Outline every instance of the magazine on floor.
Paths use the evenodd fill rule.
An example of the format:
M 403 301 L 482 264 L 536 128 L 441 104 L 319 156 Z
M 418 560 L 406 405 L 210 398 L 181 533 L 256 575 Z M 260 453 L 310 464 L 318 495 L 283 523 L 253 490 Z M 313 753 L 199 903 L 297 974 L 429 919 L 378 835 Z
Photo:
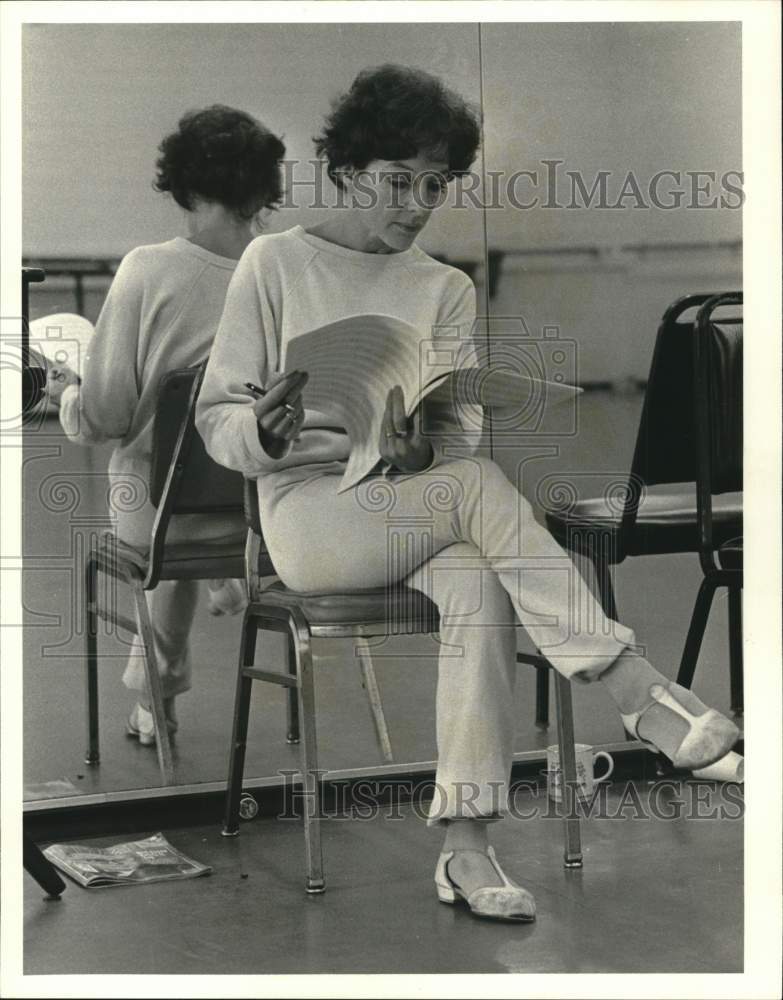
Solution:
M 145 839 L 101 848 L 83 844 L 53 844 L 43 850 L 44 855 L 58 868 L 85 888 L 93 888 L 140 884 L 197 877 L 211 872 L 212 868 L 189 858 L 170 844 L 160 832 Z
M 441 336 L 422 340 L 420 331 L 402 319 L 381 314 L 351 316 L 295 337 L 285 346 L 284 371 L 303 370 L 310 376 L 302 394 L 307 411 L 314 410 L 345 427 L 351 442 L 351 452 L 340 487 L 341 493 L 360 481 L 380 459 L 378 443 L 388 392 L 396 385 L 402 387 L 407 416 L 411 416 L 426 395 L 449 381 L 453 401 L 490 407 L 519 408 L 534 400 L 546 409 L 572 400 L 581 390 L 565 383 L 497 366 L 476 364 L 471 343 L 457 337 Z

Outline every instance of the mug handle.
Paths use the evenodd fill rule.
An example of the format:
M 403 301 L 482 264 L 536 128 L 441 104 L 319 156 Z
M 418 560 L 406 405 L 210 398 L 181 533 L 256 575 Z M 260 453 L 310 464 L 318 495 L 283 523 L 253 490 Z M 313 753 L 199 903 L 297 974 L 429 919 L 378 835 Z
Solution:
M 594 752 L 593 761 L 594 765 L 599 758 L 605 758 L 608 763 L 608 771 L 599 777 L 594 777 L 594 782 L 601 782 L 607 780 L 612 775 L 614 767 L 614 761 L 612 757 L 608 752 L 602 751 Z

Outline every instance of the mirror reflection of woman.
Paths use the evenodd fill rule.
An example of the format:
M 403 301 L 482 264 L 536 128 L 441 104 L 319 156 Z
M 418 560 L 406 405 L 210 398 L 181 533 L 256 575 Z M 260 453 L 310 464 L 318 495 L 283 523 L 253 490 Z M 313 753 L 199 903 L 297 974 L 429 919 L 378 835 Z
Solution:
M 295 336 L 354 314 L 383 313 L 401 317 L 431 339 L 434 326 L 449 326 L 468 341 L 475 321 L 475 292 L 468 276 L 424 254 L 415 242 L 454 178 L 469 171 L 480 141 L 479 121 L 463 99 L 426 72 L 389 65 L 361 72 L 326 121 L 315 145 L 343 196 L 320 224 L 263 237 L 248 246 L 232 280 L 199 402 L 196 423 L 214 459 L 257 480 L 263 533 L 277 572 L 288 587 L 299 592 L 336 592 L 374 588 L 403 580 L 435 601 L 441 617 L 437 699 L 438 770 L 428 824 L 443 828 L 445 837 L 434 880 L 442 902 L 465 901 L 475 916 L 522 921 L 535 917 L 534 897 L 507 878 L 488 843 L 489 822 L 505 812 L 515 733 L 516 627 L 521 623 L 558 672 L 580 681 L 600 680 L 621 711 L 625 727 L 684 767 L 702 766 L 725 755 L 738 735 L 735 725 L 664 676 L 636 651 L 633 631 L 607 618 L 565 553 L 536 521 L 531 507 L 493 461 L 477 454 L 481 413 L 453 405 L 447 389 L 426 396 L 419 413 L 408 419 L 399 386 L 389 392 L 379 444 L 382 465 L 350 491 L 337 493 L 350 448 L 347 435 L 307 408 L 306 372 L 281 378 L 286 344 Z M 389 549 L 389 513 L 373 502 L 373 490 L 381 480 L 393 489 L 393 510 L 411 541 L 394 559 Z M 248 380 L 272 389 L 255 401 L 244 386 Z
M 184 212 L 188 236 L 136 248 L 123 258 L 105 301 L 89 346 L 81 386 L 75 376 L 49 382 L 48 395 L 59 403 L 62 428 L 73 442 L 91 445 L 108 440 L 118 441 L 108 464 L 113 495 L 136 498 L 115 511 L 118 540 L 147 555 L 155 511 L 146 495 L 150 468 L 153 423 L 158 383 L 165 372 L 201 363 L 209 353 L 236 263 L 257 232 L 260 214 L 278 205 L 282 192 L 281 162 L 286 149 L 281 141 L 248 113 L 219 104 L 183 115 L 176 131 L 163 138 L 157 163 L 156 190 L 169 193 Z M 192 657 L 189 636 L 198 600 L 199 582 L 191 580 L 163 580 L 150 595 L 151 616 L 168 728 L 173 733 L 178 728 L 175 699 L 191 687 Z M 242 517 L 175 515 L 171 521 L 166 540 L 176 542 L 201 540 L 234 542 L 246 535 Z M 134 639 L 123 682 L 139 698 L 128 719 L 128 732 L 145 745 L 155 745 L 155 736 L 138 637 Z M 235 580 L 208 580 L 208 607 L 212 614 L 236 614 L 247 604 L 242 581 Z

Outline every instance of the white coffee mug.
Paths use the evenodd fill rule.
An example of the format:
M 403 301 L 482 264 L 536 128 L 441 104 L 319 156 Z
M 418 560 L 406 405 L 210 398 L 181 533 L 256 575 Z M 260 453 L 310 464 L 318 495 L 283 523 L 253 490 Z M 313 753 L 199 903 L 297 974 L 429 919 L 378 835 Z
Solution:
M 575 744 L 577 791 L 578 797 L 587 799 L 591 798 L 595 784 L 607 780 L 613 772 L 614 762 L 610 754 L 604 751 L 594 751 L 592 746 L 584 744 Z M 558 744 L 547 747 L 547 788 L 549 797 L 558 803 L 563 801 L 563 775 Z M 608 770 L 598 778 L 594 774 L 594 762 L 603 757 L 608 763 Z

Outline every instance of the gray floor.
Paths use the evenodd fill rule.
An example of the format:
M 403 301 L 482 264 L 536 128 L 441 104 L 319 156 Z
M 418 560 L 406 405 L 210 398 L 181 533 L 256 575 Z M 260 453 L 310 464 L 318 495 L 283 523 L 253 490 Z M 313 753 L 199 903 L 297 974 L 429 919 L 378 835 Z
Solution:
M 633 804 L 626 786 L 612 785 L 608 813 L 617 813 L 625 800 L 624 818 L 594 818 L 583 823 L 584 869 L 564 870 L 560 821 L 554 817 L 508 820 L 494 828 L 493 840 L 508 873 L 535 893 L 539 913 L 535 925 L 510 925 L 477 921 L 464 910 L 439 904 L 431 882 L 440 838 L 406 807 L 399 818 L 323 822 L 327 893 L 309 898 L 303 890 L 301 828 L 299 822 L 266 819 L 243 825 L 240 837 L 226 841 L 215 827 L 165 831 L 171 842 L 215 870 L 211 876 L 191 881 L 107 890 L 84 890 L 70 882 L 60 902 L 47 902 L 29 876 L 25 880 L 25 973 L 277 973 L 740 972 L 743 959 L 742 820 L 686 818 L 695 784 L 682 785 L 661 794 L 660 803 L 685 802 L 680 819 L 666 820 L 648 816 L 654 786 L 636 782 Z M 735 817 L 739 811 L 715 785 L 701 785 L 700 815 L 721 807 Z M 531 795 L 522 805 L 542 805 L 542 799 Z
M 494 831 L 499 854 L 510 873 L 536 893 L 540 917 L 534 926 L 489 925 L 437 902 L 431 881 L 440 838 L 407 812 L 404 819 L 323 823 L 328 893 L 312 899 L 303 893 L 303 846 L 299 823 L 258 819 L 236 841 L 221 839 L 218 827 L 165 831 L 174 844 L 215 868 L 208 879 L 127 889 L 86 891 L 70 883 L 60 903 L 44 902 L 36 884 L 25 878 L 26 972 L 31 973 L 96 972 L 226 973 L 321 972 L 731 972 L 742 967 L 742 822 L 724 820 L 594 819 L 584 824 L 585 864 L 583 871 L 564 871 L 558 820 L 507 821 Z M 106 452 L 72 449 L 51 424 L 29 440 L 26 454 L 25 599 L 25 778 L 30 798 L 157 786 L 155 755 L 122 735 L 130 701 L 119 680 L 125 648 L 117 637 L 101 639 L 102 765 L 92 771 L 84 766 L 82 644 L 73 574 L 74 538 L 101 510 Z M 194 690 L 181 700 L 177 756 L 180 781 L 217 781 L 225 778 L 236 656 L 236 621 L 210 619 L 201 609 L 194 632 L 197 651 Z M 622 619 L 634 628 L 664 672 L 673 677 L 701 574 L 695 556 L 627 560 L 617 571 L 616 586 Z M 627 471 L 642 396 L 592 392 L 583 397 L 580 435 L 553 439 L 557 453 L 531 465 L 527 493 L 550 471 L 578 472 L 587 491 Z M 379 761 L 365 700 L 345 645 L 320 643 L 317 664 L 320 764 L 327 769 L 373 765 Z M 433 759 L 435 667 L 425 640 L 401 640 L 376 667 L 397 761 Z M 278 692 L 256 692 L 246 774 L 253 777 L 296 766 L 296 749 L 284 746 L 283 702 Z M 720 709 L 729 707 L 725 597 L 716 601 L 695 685 L 701 695 Z M 574 688 L 577 738 L 595 744 L 623 739 L 620 721 L 600 685 Z M 533 671 L 522 667 L 518 689 L 518 751 L 545 747 L 554 737 L 533 727 Z M 272 636 L 261 649 L 274 662 L 281 655 Z M 63 479 L 76 487 L 69 497 L 53 488 Z M 501 454 L 506 471 L 520 453 Z M 613 785 L 615 804 L 623 790 Z

